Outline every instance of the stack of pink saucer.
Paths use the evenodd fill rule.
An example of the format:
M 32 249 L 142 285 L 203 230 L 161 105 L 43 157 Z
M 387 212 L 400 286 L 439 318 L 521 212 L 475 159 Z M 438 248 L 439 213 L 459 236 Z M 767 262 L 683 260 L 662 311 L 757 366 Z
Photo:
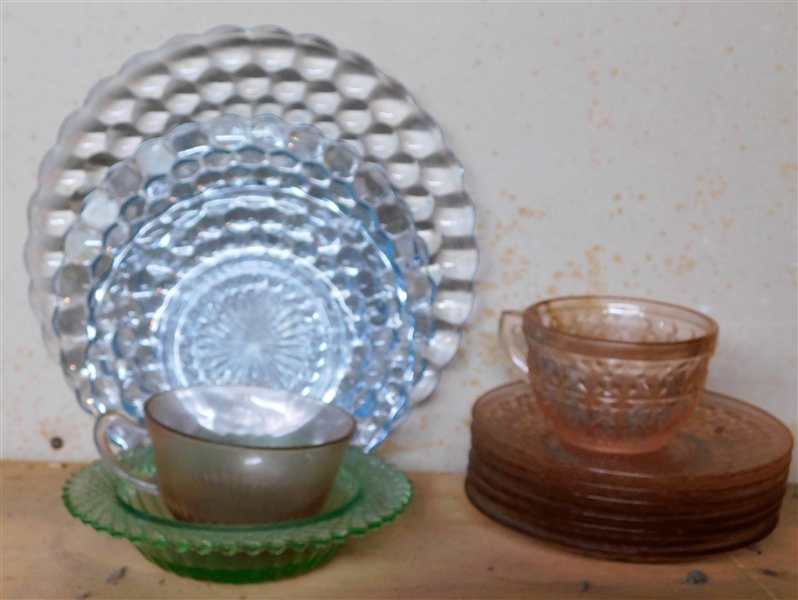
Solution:
M 465 491 L 473 504 L 493 519 L 534 536 L 590 554 L 630 561 L 671 561 L 741 547 L 765 537 L 775 528 L 786 489 L 793 442 L 791 433 L 774 417 L 743 401 L 706 391 L 694 413 L 661 451 L 638 455 L 615 455 L 576 448 L 561 441 L 542 412 L 529 384 L 517 382 L 495 389 L 479 399 L 473 409 L 472 445 Z

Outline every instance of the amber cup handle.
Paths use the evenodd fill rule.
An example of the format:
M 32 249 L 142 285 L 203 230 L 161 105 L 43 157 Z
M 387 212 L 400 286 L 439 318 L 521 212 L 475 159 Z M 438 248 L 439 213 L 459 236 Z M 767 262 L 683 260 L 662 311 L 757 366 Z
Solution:
M 499 329 L 499 337 L 501 345 L 508 355 L 512 363 L 520 374 L 527 376 L 529 372 L 527 361 L 527 353 L 528 349 L 524 340 L 523 327 L 523 313 L 519 311 L 503 311 L 500 318 Z
M 136 473 L 118 459 L 112 448 L 112 442 L 109 435 L 111 427 L 116 430 L 116 437 L 121 438 L 123 447 L 131 448 L 150 444 L 150 437 L 146 428 L 116 413 L 106 413 L 97 419 L 94 429 L 94 440 L 98 451 L 104 463 L 119 477 L 138 488 L 152 494 L 159 494 L 157 485 L 154 477 Z

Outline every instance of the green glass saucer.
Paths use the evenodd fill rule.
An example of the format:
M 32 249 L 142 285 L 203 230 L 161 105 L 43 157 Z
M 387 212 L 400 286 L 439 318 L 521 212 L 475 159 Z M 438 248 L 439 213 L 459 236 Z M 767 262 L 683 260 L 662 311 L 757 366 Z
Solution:
M 349 537 L 360 536 L 392 520 L 404 511 L 412 495 L 410 482 L 400 470 L 375 457 L 350 448 L 345 458 L 329 500 L 320 514 L 309 519 L 261 526 L 215 526 L 184 523 L 174 519 L 158 497 L 142 492 L 123 482 L 98 461 L 81 469 L 65 483 L 62 496 L 69 513 L 99 531 L 130 540 L 146 558 L 164 569 L 186 577 L 221 582 L 246 583 L 290 577 L 310 570 L 326 562 Z M 123 458 L 144 472 L 153 470 L 151 453 L 139 451 L 127 452 Z

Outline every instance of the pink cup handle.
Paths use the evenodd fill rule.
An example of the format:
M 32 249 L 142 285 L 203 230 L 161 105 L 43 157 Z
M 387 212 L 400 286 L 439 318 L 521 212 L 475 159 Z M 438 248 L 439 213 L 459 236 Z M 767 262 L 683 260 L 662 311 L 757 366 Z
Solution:
M 515 368 L 524 376 L 528 375 L 529 371 L 527 363 L 527 353 L 528 349 L 524 340 L 523 327 L 523 313 L 519 311 L 503 311 L 500 318 L 499 329 L 499 338 L 501 345 L 508 355 Z

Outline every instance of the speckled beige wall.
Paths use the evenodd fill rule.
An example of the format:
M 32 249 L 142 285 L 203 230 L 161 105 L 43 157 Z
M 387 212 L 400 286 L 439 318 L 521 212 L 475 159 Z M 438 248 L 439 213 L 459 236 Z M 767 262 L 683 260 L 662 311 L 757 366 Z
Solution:
M 99 78 L 114 73 L 132 53 L 155 47 L 176 33 L 200 32 L 219 24 L 278 24 L 297 32 L 314 32 L 371 57 L 382 70 L 402 81 L 440 122 L 449 143 L 465 165 L 467 186 L 476 203 L 481 254 L 477 303 L 461 350 L 434 395 L 379 452 L 409 469 L 462 470 L 466 465 L 470 407 L 479 394 L 513 377 L 495 341 L 498 313 L 552 295 L 591 292 L 635 294 L 685 304 L 709 313 L 721 323 L 720 346 L 711 367 L 709 386 L 767 408 L 796 431 L 796 7 L 795 3 L 417 4 L 168 4 L 2 4 L 3 229 L 2 447 L 5 458 L 92 459 L 91 419 L 79 409 L 57 368 L 46 356 L 24 292 L 28 281 L 20 258 L 26 233 L 25 210 L 41 157 L 52 144 L 60 122 Z M 55 435 L 64 441 L 60 450 L 49 445 Z

